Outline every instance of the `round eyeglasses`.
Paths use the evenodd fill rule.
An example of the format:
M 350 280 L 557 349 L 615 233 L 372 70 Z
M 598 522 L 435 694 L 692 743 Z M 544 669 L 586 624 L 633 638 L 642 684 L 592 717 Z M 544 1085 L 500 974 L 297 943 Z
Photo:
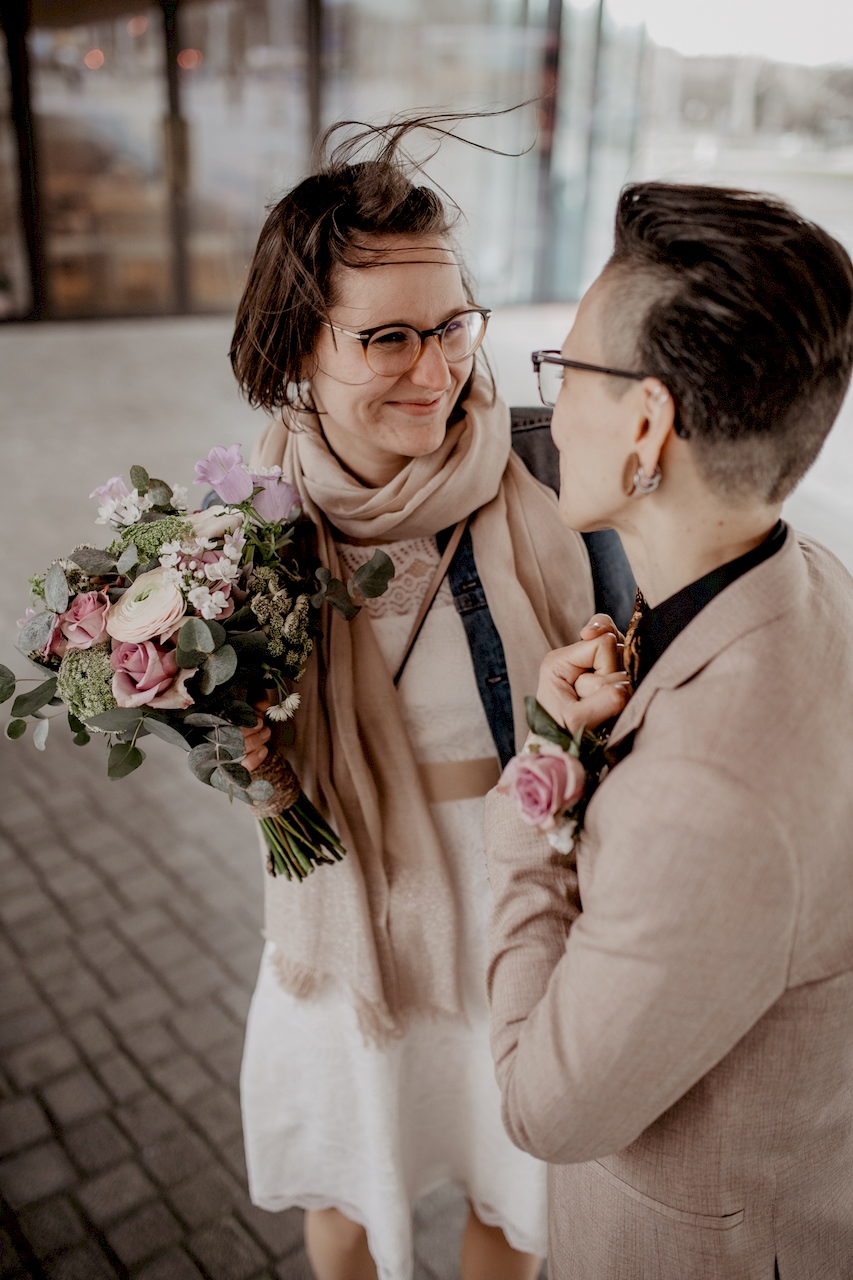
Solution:
M 407 324 L 388 324 L 360 331 L 353 331 L 328 322 L 321 322 L 334 331 L 356 339 L 361 343 L 367 364 L 373 372 L 382 376 L 401 376 L 415 365 L 428 338 L 435 337 L 446 360 L 450 363 L 459 362 L 473 355 L 482 343 L 491 311 L 487 309 L 473 308 L 458 313 L 436 328 L 420 331 Z

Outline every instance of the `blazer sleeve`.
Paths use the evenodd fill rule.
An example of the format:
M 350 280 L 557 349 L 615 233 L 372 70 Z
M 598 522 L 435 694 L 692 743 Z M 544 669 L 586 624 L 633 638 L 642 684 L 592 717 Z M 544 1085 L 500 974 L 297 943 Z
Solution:
M 494 896 L 488 979 L 493 1048 L 506 1128 L 516 1145 L 551 1163 L 580 1163 L 624 1149 L 718 1063 L 786 989 L 799 900 L 797 865 L 781 826 L 765 804 L 740 781 L 701 761 L 628 756 L 604 781 L 588 811 L 580 858 L 581 913 L 573 915 L 565 872 L 551 855 L 547 841 L 520 822 L 509 799 L 492 792 L 487 802 L 486 850 Z

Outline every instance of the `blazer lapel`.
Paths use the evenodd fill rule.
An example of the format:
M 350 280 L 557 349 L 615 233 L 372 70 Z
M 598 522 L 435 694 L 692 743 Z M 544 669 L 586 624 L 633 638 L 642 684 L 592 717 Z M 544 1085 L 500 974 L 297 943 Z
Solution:
M 656 692 L 661 689 L 673 689 L 688 681 L 726 648 L 740 637 L 789 611 L 807 588 L 807 567 L 799 536 L 790 528 L 785 544 L 776 554 L 739 578 L 710 601 L 672 642 L 638 687 L 611 731 L 606 754 L 611 764 L 616 764 L 631 748 L 631 736 L 637 731 Z

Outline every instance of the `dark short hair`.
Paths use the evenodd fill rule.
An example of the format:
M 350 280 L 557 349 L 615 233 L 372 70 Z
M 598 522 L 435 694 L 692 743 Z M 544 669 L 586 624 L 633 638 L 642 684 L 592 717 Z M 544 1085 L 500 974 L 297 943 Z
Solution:
M 775 502 L 786 497 L 816 458 L 843 401 L 853 366 L 853 266 L 845 249 L 823 229 L 801 217 L 783 201 L 767 195 L 723 188 L 646 182 L 625 188 L 617 208 L 614 251 L 605 272 L 615 281 L 609 304 L 609 340 L 622 348 L 613 354 L 661 380 L 674 397 L 681 433 L 688 436 L 707 481 L 720 493 Z
M 443 116 L 410 118 L 387 126 L 365 127 L 360 135 L 336 148 L 315 173 L 303 180 L 271 208 L 259 238 L 237 314 L 230 356 L 235 375 L 251 405 L 273 411 L 286 406 L 308 409 L 300 389 L 307 359 L 314 350 L 321 323 L 328 318 L 328 309 L 334 302 L 334 277 L 339 266 L 368 267 L 371 259 L 363 243 L 370 236 L 445 237 L 450 234 L 459 212 L 445 204 L 435 190 L 412 181 L 416 167 L 403 149 L 404 139 L 417 128 L 444 132 L 432 123 Z M 372 140 L 379 142 L 378 153 L 367 159 L 351 159 Z M 471 288 L 460 260 L 465 288 Z

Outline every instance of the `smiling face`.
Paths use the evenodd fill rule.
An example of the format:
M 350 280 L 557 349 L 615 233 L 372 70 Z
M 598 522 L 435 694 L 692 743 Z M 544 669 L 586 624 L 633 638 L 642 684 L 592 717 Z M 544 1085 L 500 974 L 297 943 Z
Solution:
M 368 483 L 382 483 L 402 469 L 409 459 L 433 453 L 445 438 L 447 420 L 472 370 L 473 356 L 452 364 L 446 360 L 435 337 L 427 339 L 415 365 L 400 377 L 375 374 L 368 366 L 360 340 L 322 326 L 312 360 L 311 389 L 327 441 L 345 464 Z M 405 323 L 420 331 L 434 328 L 470 307 L 458 265 L 449 247 L 440 238 L 371 237 L 369 259 L 382 265 L 338 268 L 334 280 L 334 301 L 328 312 L 332 323 L 355 333 L 386 324 Z

